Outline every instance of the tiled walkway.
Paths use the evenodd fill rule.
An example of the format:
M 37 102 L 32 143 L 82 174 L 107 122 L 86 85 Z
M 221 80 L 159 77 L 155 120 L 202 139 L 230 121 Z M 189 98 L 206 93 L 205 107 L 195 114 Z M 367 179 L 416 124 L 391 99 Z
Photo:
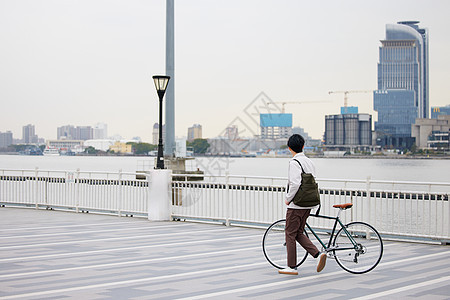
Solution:
M 315 271 L 316 260 L 310 258 L 300 267 L 298 276 L 280 275 L 268 263 L 262 254 L 261 245 L 263 230 L 184 222 L 150 222 L 146 219 L 122 218 L 112 216 L 12 208 L 0 208 L 0 299 L 209 299 L 408 299 L 450 299 L 450 246 L 431 245 L 395 242 L 385 242 L 385 252 L 380 265 L 374 270 L 364 275 L 353 275 L 342 270 L 333 260 L 329 260 L 323 272 L 319 273 Z

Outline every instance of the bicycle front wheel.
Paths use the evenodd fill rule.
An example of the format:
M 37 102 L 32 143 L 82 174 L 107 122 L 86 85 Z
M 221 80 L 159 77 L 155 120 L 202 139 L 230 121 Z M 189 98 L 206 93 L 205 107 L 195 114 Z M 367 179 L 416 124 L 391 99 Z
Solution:
M 376 267 L 382 258 L 383 250 L 383 245 L 381 237 L 374 227 L 363 222 L 353 222 L 345 225 L 345 231 L 343 227 L 338 231 L 334 239 L 333 245 L 334 247 L 333 254 L 338 264 L 345 270 L 354 274 L 360 274 L 368 272 Z
M 284 218 L 275 222 L 267 229 L 263 237 L 262 244 L 263 252 L 265 257 L 268 261 L 272 265 L 277 268 L 282 269 L 287 267 L 287 252 L 285 238 L 285 226 L 286 222 Z M 308 254 L 304 248 L 298 243 L 296 243 L 297 255 L 297 267 L 303 263 L 306 259 Z M 307 235 L 305 230 L 305 235 Z

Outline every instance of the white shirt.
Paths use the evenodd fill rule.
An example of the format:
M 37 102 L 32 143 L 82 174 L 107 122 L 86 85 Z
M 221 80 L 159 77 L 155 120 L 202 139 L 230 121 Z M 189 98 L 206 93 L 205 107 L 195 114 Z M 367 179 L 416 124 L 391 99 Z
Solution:
M 288 176 L 288 182 L 289 188 L 286 194 L 286 200 L 290 202 L 287 208 L 298 209 L 313 209 L 319 206 L 307 207 L 302 207 L 295 205 L 292 201 L 301 184 L 301 179 L 302 181 L 301 175 L 302 171 L 300 163 L 305 173 L 311 173 L 315 178 L 316 176 L 315 171 L 315 167 L 312 161 L 302 152 L 296 154 L 289 163 Z M 299 160 L 300 164 L 297 162 Z

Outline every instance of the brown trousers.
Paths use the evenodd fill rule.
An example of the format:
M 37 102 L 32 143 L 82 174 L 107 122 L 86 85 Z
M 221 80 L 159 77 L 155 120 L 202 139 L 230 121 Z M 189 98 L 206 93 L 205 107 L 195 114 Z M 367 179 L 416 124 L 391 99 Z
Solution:
M 304 233 L 304 228 L 306 224 L 306 221 L 310 214 L 311 209 L 291 209 L 287 208 L 286 218 L 285 235 L 287 251 L 287 263 L 289 267 L 294 268 L 297 264 L 296 241 L 310 254 L 314 256 L 318 255 L 319 251 L 315 245 L 311 241 Z

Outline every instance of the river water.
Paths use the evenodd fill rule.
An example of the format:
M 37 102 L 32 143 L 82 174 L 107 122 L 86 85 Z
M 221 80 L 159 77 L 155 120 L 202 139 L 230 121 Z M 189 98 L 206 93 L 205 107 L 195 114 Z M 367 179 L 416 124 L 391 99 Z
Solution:
M 409 181 L 450 183 L 450 159 L 362 159 L 344 158 L 312 158 L 316 166 L 317 177 L 329 179 L 347 179 L 366 180 L 368 176 L 373 180 Z M 142 169 L 143 162 L 149 168 L 153 167 L 155 158 L 151 157 L 81 156 L 36 156 L 0 155 L 0 169 L 30 169 L 74 171 L 78 169 L 82 171 L 103 171 L 116 172 L 120 170 L 124 172 L 134 172 Z M 238 158 L 216 157 L 203 157 L 187 162 L 187 168 L 204 170 L 206 174 L 223 175 L 227 172 L 231 175 L 264 176 L 273 177 L 286 177 L 289 158 Z

